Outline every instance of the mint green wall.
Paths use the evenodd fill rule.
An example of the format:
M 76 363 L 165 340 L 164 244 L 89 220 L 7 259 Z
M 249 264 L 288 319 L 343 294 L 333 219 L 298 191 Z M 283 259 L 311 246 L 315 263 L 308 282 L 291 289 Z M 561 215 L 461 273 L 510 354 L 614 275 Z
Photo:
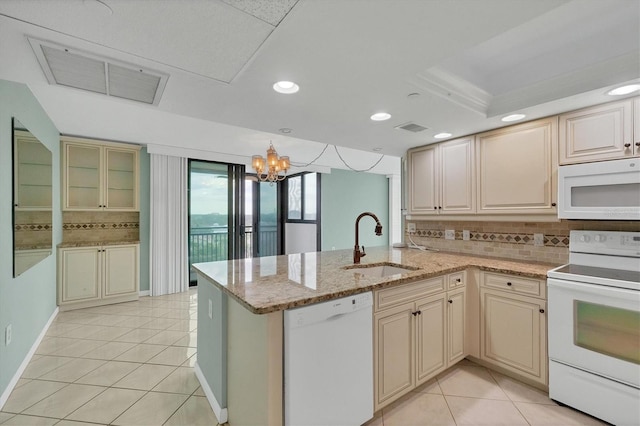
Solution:
M 0 80 L 0 331 L 0 396 L 4 393 L 16 372 L 56 308 L 56 257 L 55 248 L 62 240 L 62 222 L 60 202 L 60 167 L 53 167 L 53 254 L 14 279 L 12 261 L 13 244 L 12 219 L 12 117 L 15 117 L 51 151 L 53 164 L 60 164 L 60 148 L 59 133 L 27 86 L 22 84 Z M 5 327 L 12 325 L 12 343 L 6 347 L 4 341 Z
M 139 194 L 140 198 L 139 203 L 140 208 L 139 217 L 140 261 L 140 291 L 146 291 L 150 289 L 149 266 L 150 242 L 150 156 L 145 147 L 140 150 L 140 185 Z
M 371 217 L 363 217 L 360 222 L 360 244 L 366 247 L 375 246 L 389 245 L 388 235 L 389 231 L 389 197 L 388 180 L 385 176 L 368 173 L 360 173 L 336 169 L 332 169 L 331 174 L 321 174 L 321 245 L 323 251 L 343 249 L 352 249 L 355 241 L 355 220 L 360 213 L 367 211 L 374 213 L 379 219 L 383 226 L 383 235 L 378 237 L 374 234 L 375 222 Z

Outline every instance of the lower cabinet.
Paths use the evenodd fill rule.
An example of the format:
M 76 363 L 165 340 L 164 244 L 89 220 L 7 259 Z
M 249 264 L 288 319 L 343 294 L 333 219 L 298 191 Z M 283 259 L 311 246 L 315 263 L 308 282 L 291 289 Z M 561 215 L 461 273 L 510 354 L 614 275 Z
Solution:
M 447 276 L 432 279 L 377 291 L 374 296 L 376 303 L 374 310 L 374 382 L 375 396 L 374 407 L 376 411 L 397 399 L 411 390 L 427 381 L 445 369 L 465 357 L 465 290 L 463 278 L 464 273 L 455 273 L 457 286 L 450 291 L 446 291 Z
M 481 277 L 480 295 L 481 301 L 481 346 L 481 360 L 516 374 L 521 377 L 545 386 L 548 384 L 547 371 L 547 355 L 545 281 L 492 273 L 482 272 Z
M 139 245 L 135 244 L 125 245 L 59 248 L 58 281 L 58 304 L 61 310 L 74 309 L 139 299 Z

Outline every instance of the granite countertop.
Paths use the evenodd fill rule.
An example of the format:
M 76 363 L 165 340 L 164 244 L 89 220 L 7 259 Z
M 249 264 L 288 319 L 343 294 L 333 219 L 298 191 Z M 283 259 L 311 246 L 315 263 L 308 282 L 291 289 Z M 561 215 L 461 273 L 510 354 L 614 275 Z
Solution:
M 125 245 L 134 244 L 139 244 L 139 240 L 123 240 L 121 241 L 110 241 L 90 242 L 86 241 L 76 242 L 63 242 L 58 244 L 57 247 L 60 248 L 88 247 L 105 246 Z
M 386 262 L 420 269 L 399 275 L 384 277 L 371 277 L 345 268 L 353 265 L 352 250 L 317 252 L 194 264 L 194 268 L 212 283 L 230 295 L 254 314 L 263 314 L 347 296 L 368 291 L 429 278 L 474 267 L 487 271 L 511 274 L 546 280 L 547 271 L 559 265 L 466 255 L 447 252 L 428 252 L 404 248 L 374 247 L 367 249 L 367 256 L 361 260 L 361 267 L 372 266 Z

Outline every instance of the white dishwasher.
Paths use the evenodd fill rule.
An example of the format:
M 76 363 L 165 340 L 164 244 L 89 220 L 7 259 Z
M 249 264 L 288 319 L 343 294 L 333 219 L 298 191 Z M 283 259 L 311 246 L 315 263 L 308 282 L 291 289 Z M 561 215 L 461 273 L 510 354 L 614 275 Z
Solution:
M 285 426 L 331 425 L 350 426 L 361 425 L 373 417 L 373 347 L 372 292 L 352 296 L 284 311 L 284 402 Z

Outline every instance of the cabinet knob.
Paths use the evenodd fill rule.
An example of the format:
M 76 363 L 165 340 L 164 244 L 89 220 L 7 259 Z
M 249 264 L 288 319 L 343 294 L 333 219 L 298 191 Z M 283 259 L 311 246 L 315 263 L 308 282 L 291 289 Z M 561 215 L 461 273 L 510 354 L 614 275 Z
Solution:
M 632 145 L 629 143 L 628 143 L 624 144 L 625 149 L 626 148 L 628 148 Z
M 635 145 L 635 146 L 640 147 L 640 142 L 636 142 Z
M 410 313 L 414 316 L 414 317 L 418 314 L 416 310 L 415 312 Z
M 512 283 L 510 282 L 505 283 L 508 285 L 506 286 L 512 286 Z
M 462 279 L 458 278 L 457 277 L 456 282 L 460 283 L 458 282 L 461 282 L 461 280 Z
M 544 313 L 546 311 L 543 309 L 539 309 L 540 314 L 541 313 Z
M 452 301 L 454 300 L 450 299 L 449 298 L 448 303 L 452 304 L 454 302 Z
M 555 203 L 551 203 L 551 206 L 555 207 L 557 204 L 558 203 L 553 202 Z
M 435 205 L 434 208 L 434 210 L 437 210 L 438 209 Z
M 438 206 L 438 209 L 442 209 L 442 207 L 440 206 Z
M 417 315 L 421 315 L 421 311 L 419 309 L 417 312 Z

